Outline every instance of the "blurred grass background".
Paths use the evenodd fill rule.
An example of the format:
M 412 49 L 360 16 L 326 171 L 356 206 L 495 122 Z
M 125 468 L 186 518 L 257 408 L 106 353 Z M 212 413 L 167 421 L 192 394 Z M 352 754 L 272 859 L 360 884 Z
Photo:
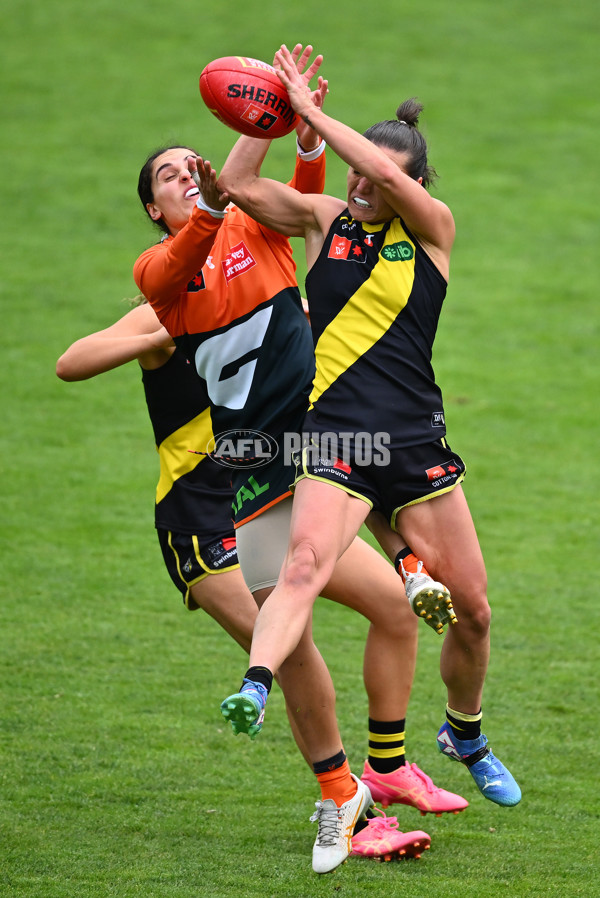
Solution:
M 245 896 L 388 895 L 537 896 L 600 895 L 594 883 L 600 786 L 595 764 L 599 613 L 596 597 L 598 534 L 598 216 L 597 141 L 600 123 L 597 7 L 593 2 L 425 2 L 276 4 L 271 0 L 234 7 L 178 1 L 80 4 L 74 0 L 2 0 L 1 244 L 2 356 L 0 635 L 0 894 L 17 898 Z M 422 122 L 440 179 L 433 192 L 452 207 L 458 225 L 450 287 L 435 349 L 435 364 L 445 395 L 450 442 L 469 464 L 466 488 L 488 565 L 493 613 L 493 651 L 484 705 L 486 733 L 523 786 L 523 803 L 509 812 L 478 798 L 465 771 L 437 755 L 434 737 L 443 716 L 444 692 L 437 670 L 440 642 L 424 629 L 407 733 L 408 754 L 442 785 L 464 794 L 472 804 L 459 818 L 422 818 L 408 808 L 395 808 L 402 829 L 426 828 L 433 846 L 421 862 L 381 865 L 352 859 L 329 878 L 311 873 L 313 779 L 291 743 L 279 692 L 273 695 L 267 727 L 256 744 L 229 737 L 215 708 L 244 670 L 244 656 L 207 617 L 185 613 L 163 567 L 152 525 L 157 459 L 135 364 L 84 384 L 63 384 L 54 377 L 55 360 L 74 339 L 111 323 L 126 310 L 121 300 L 134 293 L 132 262 L 155 238 L 136 197 L 137 174 L 148 152 L 165 142 L 191 143 L 219 168 L 236 136 L 205 111 L 197 89 L 200 70 L 218 55 L 245 54 L 269 60 L 279 43 L 311 42 L 325 57 L 329 111 L 360 130 L 393 114 L 400 101 L 415 94 L 426 104 Z M 358 770 L 366 750 L 367 716 L 360 675 L 366 624 L 345 609 L 319 602 L 315 633 L 336 681 L 340 723 L 351 764 Z M 293 164 L 293 136 L 273 144 L 264 171 L 287 179 Z M 330 154 L 327 190 L 343 196 L 346 167 Z M 301 282 L 305 271 L 301 244 L 296 252 Z

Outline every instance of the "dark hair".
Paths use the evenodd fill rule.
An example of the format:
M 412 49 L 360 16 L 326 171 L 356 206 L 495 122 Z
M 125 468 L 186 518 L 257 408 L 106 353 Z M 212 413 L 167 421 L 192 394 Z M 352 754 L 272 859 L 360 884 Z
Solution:
M 152 169 L 154 161 L 161 155 L 171 149 L 185 148 L 186 144 L 172 144 L 172 145 L 161 147 L 152 152 L 147 158 L 139 174 L 137 191 L 142 204 L 146 212 L 150 218 L 147 208 L 147 203 L 153 203 L 154 197 L 152 187 Z M 169 229 L 162 217 L 157 220 L 151 219 L 156 226 L 162 231 L 168 234 L 170 233 Z M 192 147 L 187 147 L 197 155 L 198 155 Z
M 421 177 L 424 188 L 429 187 L 437 177 L 436 170 L 427 163 L 427 144 L 424 137 L 418 129 L 419 116 L 424 107 L 416 98 L 411 98 L 401 103 L 396 112 L 397 119 L 392 121 L 382 121 L 372 126 L 364 133 L 365 137 L 378 146 L 386 147 L 395 151 L 408 153 L 407 172 L 415 180 Z

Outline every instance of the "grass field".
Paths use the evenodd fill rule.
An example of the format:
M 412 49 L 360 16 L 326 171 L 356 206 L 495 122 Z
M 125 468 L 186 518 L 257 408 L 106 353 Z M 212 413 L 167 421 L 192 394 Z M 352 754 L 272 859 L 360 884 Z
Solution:
M 208 7 L 188 0 L 79 3 L 75 0 L 2 0 L 1 238 L 2 363 L 0 633 L 0 895 L 12 898 L 231 898 L 291 898 L 381 896 L 486 898 L 600 896 L 597 873 L 600 779 L 596 763 L 600 614 L 597 600 L 598 516 L 598 300 L 598 16 L 595 2 L 433 2 L 257 3 Z M 192 143 L 219 166 L 236 136 L 205 111 L 196 86 L 200 70 L 213 57 L 241 53 L 269 59 L 280 42 L 311 42 L 325 54 L 329 110 L 360 129 L 392 115 L 400 101 L 415 94 L 426 104 L 423 124 L 440 180 L 435 191 L 455 212 L 458 232 L 449 294 L 436 343 L 435 364 L 445 393 L 450 442 L 469 464 L 466 488 L 487 561 L 493 614 L 493 651 L 485 698 L 485 732 L 522 784 L 523 802 L 511 811 L 477 796 L 466 771 L 438 756 L 434 743 L 446 700 L 438 673 L 439 639 L 424 628 L 407 732 L 408 752 L 439 784 L 465 795 L 472 805 L 458 818 L 422 818 L 412 809 L 394 808 L 403 829 L 426 828 L 433 846 L 421 861 L 384 865 L 353 859 L 329 876 L 318 878 L 310 871 L 315 783 L 289 736 L 280 692 L 274 692 L 265 730 L 256 744 L 225 732 L 216 704 L 237 685 L 246 659 L 208 617 L 185 613 L 164 569 L 152 525 L 157 460 L 135 364 L 84 384 L 63 384 L 54 375 L 55 360 L 75 338 L 109 324 L 126 311 L 121 300 L 135 292 L 130 267 L 153 237 L 135 195 L 138 171 L 148 152 L 165 141 Z M 344 745 L 355 769 L 365 757 L 367 712 L 360 674 L 366 623 L 345 609 L 318 602 L 315 633 L 335 679 Z M 292 167 L 293 138 L 274 144 L 265 171 L 285 180 Z M 330 158 L 328 190 L 343 191 L 344 165 Z

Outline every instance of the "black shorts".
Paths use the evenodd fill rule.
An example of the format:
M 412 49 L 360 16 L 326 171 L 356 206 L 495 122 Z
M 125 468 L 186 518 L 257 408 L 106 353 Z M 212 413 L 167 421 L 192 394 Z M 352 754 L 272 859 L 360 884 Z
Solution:
M 466 469 L 463 460 L 450 449 L 444 437 L 433 442 L 409 447 L 390 449 L 388 464 L 353 465 L 337 459 L 324 459 L 311 447 L 306 447 L 296 458 L 296 482 L 304 478 L 328 482 L 365 501 L 372 509 L 380 511 L 389 520 L 391 527 L 395 529 L 397 513 L 403 508 L 424 501 L 451 490 L 464 479 Z
M 232 530 L 208 543 L 201 545 L 196 535 L 178 533 L 158 528 L 157 533 L 166 567 L 174 584 L 182 593 L 184 603 L 189 610 L 197 610 L 198 606 L 190 594 L 191 587 L 208 576 L 239 568 L 235 536 Z

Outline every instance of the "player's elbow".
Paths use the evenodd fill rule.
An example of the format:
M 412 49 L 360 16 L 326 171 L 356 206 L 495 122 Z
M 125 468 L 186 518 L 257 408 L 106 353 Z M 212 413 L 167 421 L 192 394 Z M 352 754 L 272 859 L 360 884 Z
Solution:
M 61 356 L 56 363 L 56 373 L 57 377 L 66 382 L 72 382 L 81 379 L 77 376 L 77 372 L 65 357 L 66 356 Z

